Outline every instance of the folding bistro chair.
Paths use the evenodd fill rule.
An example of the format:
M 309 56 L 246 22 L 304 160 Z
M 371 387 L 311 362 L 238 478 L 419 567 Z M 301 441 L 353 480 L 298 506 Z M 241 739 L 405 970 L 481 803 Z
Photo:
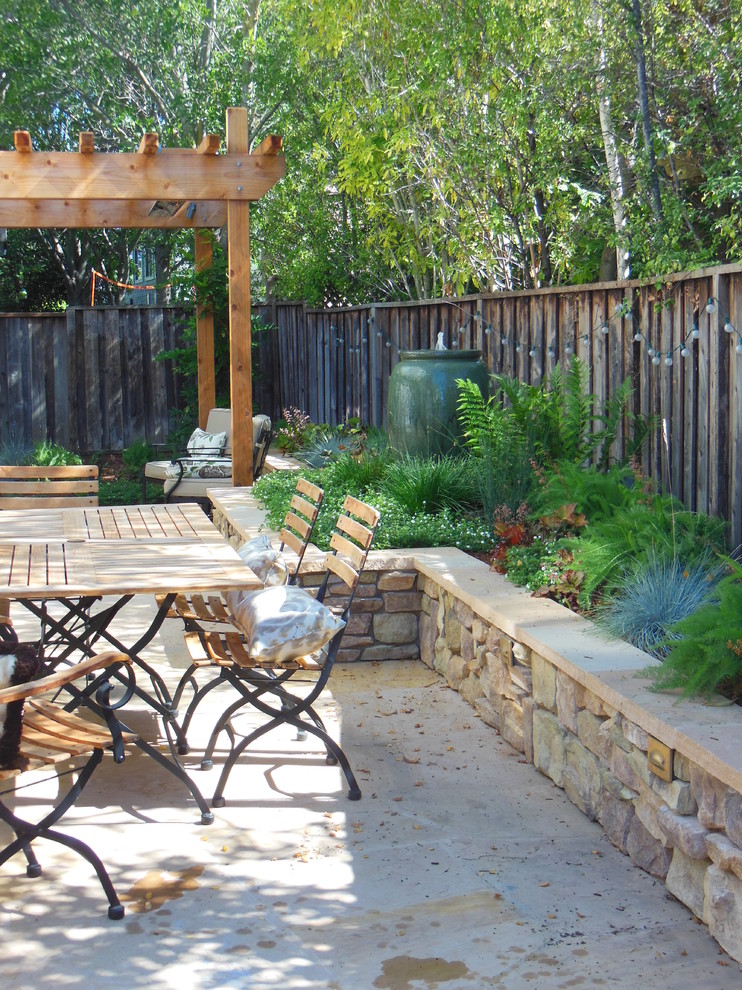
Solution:
M 275 577 L 279 570 L 286 575 L 281 582 L 292 584 L 297 582 L 300 569 L 315 526 L 324 495 L 323 489 L 304 479 L 299 478 L 279 535 L 280 543 L 277 551 L 272 551 L 266 540 L 264 545 L 266 552 L 262 554 L 263 572 L 266 576 L 271 572 L 272 583 L 279 583 Z M 203 624 L 226 623 L 231 624 L 233 620 L 232 611 L 222 595 L 178 594 L 175 599 L 169 617 L 181 617 L 187 630 L 200 628 Z M 264 538 L 258 537 L 242 546 L 238 552 L 242 554 L 243 548 L 254 559 L 262 558 L 259 546 L 250 547 Z M 283 562 L 280 567 L 270 567 L 277 552 Z M 286 555 L 288 549 L 294 556 Z
M 262 580 L 274 583 L 279 579 L 293 585 L 297 582 L 301 566 L 315 526 L 324 495 L 323 489 L 304 479 L 299 479 L 279 535 L 280 544 L 277 552 L 267 548 L 245 555 L 246 562 L 253 565 Z M 186 631 L 196 631 L 224 623 L 234 628 L 233 606 L 241 599 L 241 592 L 231 592 L 224 595 L 182 594 L 177 595 L 170 613 L 170 617 L 181 617 Z M 218 677 L 200 689 L 195 676 L 203 664 L 192 663 L 181 677 L 173 697 L 173 706 L 177 709 L 188 686 L 194 694 L 182 723 L 183 734 L 187 734 L 193 712 L 204 696 L 222 680 Z M 188 752 L 188 746 L 179 746 L 180 754 Z M 292 558 L 285 557 L 286 550 L 293 554 Z M 246 549 L 256 541 L 247 541 Z M 278 554 L 280 564 L 274 560 Z
M 224 791 L 232 769 L 244 751 L 262 735 L 283 724 L 293 725 L 300 734 L 308 732 L 320 739 L 325 746 L 328 764 L 340 764 L 347 781 L 350 800 L 359 800 L 361 792 L 349 762 L 339 745 L 331 738 L 314 707 L 328 681 L 338 653 L 351 605 L 381 515 L 374 507 L 347 496 L 330 541 L 331 550 L 326 554 L 324 576 L 315 597 L 301 588 L 267 588 L 250 595 L 232 619 L 245 631 L 193 629 L 184 634 L 195 668 L 217 666 L 220 674 L 194 696 L 187 718 L 191 717 L 208 690 L 224 681 L 237 690 L 238 697 L 227 706 L 214 727 L 202 760 L 202 769 L 210 769 L 218 737 L 225 731 L 231 746 L 212 801 L 215 808 L 225 805 Z M 247 705 L 267 716 L 266 721 L 238 742 L 232 721 Z M 304 695 L 294 694 L 287 689 L 291 680 L 309 685 Z
M 67 711 L 60 705 L 38 696 L 71 690 L 80 698 L 82 694 L 74 689 L 72 681 L 87 677 L 97 670 L 130 665 L 130 658 L 118 652 L 107 652 L 84 660 L 70 668 L 66 667 L 48 676 L 0 689 L 0 704 L 8 710 L 13 703 L 25 702 L 18 758 L 0 769 L 0 788 L 7 781 L 29 771 L 51 769 L 62 763 L 69 764 L 71 759 L 86 757 L 72 786 L 40 821 L 33 823 L 12 812 L 5 801 L 8 791 L 0 790 L 0 817 L 16 834 L 0 853 L 0 866 L 21 850 L 27 859 L 27 876 L 35 878 L 41 875 L 41 867 L 32 848 L 37 838 L 52 840 L 75 851 L 93 866 L 109 902 L 108 917 L 114 920 L 122 919 L 124 911 L 105 867 L 95 852 L 80 839 L 58 832 L 54 826 L 74 804 L 106 753 L 110 752 L 116 765 L 124 761 L 126 750 L 131 744 L 141 748 L 190 786 L 186 773 L 124 726 L 107 703 L 110 685 L 104 676 L 100 681 L 95 701 L 86 698 L 85 705 L 99 717 L 95 722 Z M 214 820 L 205 803 L 202 808 L 202 823 Z

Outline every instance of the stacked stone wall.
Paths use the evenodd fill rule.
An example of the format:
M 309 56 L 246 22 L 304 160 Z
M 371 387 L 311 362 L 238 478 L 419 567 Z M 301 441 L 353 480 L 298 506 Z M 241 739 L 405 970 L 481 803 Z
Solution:
M 420 656 L 423 662 L 440 673 L 477 711 L 480 717 L 558 786 L 587 817 L 600 823 L 610 841 L 640 867 L 665 883 L 668 890 L 702 920 L 722 947 L 737 960 L 742 962 L 742 796 L 677 751 L 674 756 L 673 782 L 665 782 L 649 770 L 647 733 L 533 650 L 511 638 L 477 616 L 473 609 L 421 574 Z

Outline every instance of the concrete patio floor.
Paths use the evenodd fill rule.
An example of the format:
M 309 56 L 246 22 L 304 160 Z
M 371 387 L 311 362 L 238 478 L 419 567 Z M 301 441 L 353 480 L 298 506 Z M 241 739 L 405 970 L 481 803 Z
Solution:
M 361 802 L 348 802 L 339 769 L 326 766 L 314 742 L 297 742 L 288 729 L 270 733 L 253 747 L 250 759 L 235 769 L 214 824 L 203 826 L 193 801 L 176 780 L 141 753 L 99 771 L 61 827 L 89 842 L 106 863 L 128 913 L 120 923 L 107 920 L 105 898 L 88 864 L 58 845 L 38 844 L 44 876 L 29 881 L 22 856 L 0 867 L 0 916 L 4 946 L 0 962 L 0 984 L 5 990 L 129 986 L 164 990 L 315 990 L 471 990 L 475 988 L 658 988 L 720 990 L 742 987 L 741 970 L 661 884 L 637 869 L 554 786 L 476 717 L 463 700 L 422 664 L 389 662 L 336 669 L 322 713 L 351 759 L 364 792 Z M 146 653 L 176 680 L 185 661 L 179 622 L 169 621 Z M 194 752 L 183 759 L 209 799 L 218 771 L 200 772 L 197 747 L 212 719 L 205 713 L 193 730 Z M 16 806 L 23 814 L 40 793 L 56 793 L 56 777 L 17 791 Z M 126 609 L 125 637 L 150 616 L 152 603 L 142 598 Z M 158 727 L 142 709 L 128 720 L 152 739 Z M 212 692 L 207 711 L 214 717 L 218 692 Z M 34 632 L 14 613 L 21 635 Z

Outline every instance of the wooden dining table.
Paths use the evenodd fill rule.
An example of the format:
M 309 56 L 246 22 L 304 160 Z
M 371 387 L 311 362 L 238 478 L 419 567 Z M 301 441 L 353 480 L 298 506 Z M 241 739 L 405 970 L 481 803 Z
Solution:
M 0 597 L 16 601 L 40 620 L 42 649 L 46 660 L 53 665 L 67 661 L 75 654 L 93 655 L 101 641 L 130 656 L 138 669 L 146 673 L 152 686 L 150 691 L 138 683 L 131 689 L 162 717 L 168 737 L 173 729 L 180 753 L 187 751 L 169 690 L 161 674 L 142 657 L 142 652 L 161 628 L 176 594 L 260 587 L 260 582 L 196 504 L 173 504 L 0 511 Z M 110 627 L 112 622 L 135 595 L 156 594 L 159 603 L 149 627 L 132 643 L 123 643 Z M 130 691 L 118 704 L 123 704 L 132 695 Z M 62 608 L 49 609 L 52 601 Z

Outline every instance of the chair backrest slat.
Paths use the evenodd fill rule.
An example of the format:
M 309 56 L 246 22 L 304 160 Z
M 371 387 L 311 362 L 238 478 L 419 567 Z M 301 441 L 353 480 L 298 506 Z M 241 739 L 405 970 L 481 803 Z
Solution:
M 354 567 L 359 570 L 363 567 L 365 560 L 365 549 L 352 542 L 338 533 L 333 533 L 330 540 L 330 548 L 339 552 L 350 558 Z
M 289 509 L 284 519 L 284 527 L 289 527 L 294 531 L 305 541 L 309 540 L 313 527 L 313 523 L 294 512 Z
M 294 533 L 290 530 L 284 528 L 280 533 L 280 537 L 282 546 L 287 547 L 299 556 L 303 555 L 304 550 L 307 542 L 301 539 Z
M 321 503 L 323 495 L 323 489 L 309 481 L 305 479 L 301 478 L 297 480 L 296 490 L 304 495 L 314 503 Z
M 316 518 L 318 514 L 321 501 L 321 496 L 317 504 L 295 494 L 291 499 L 290 508 L 301 514 L 307 519 L 313 522 Z
M 369 547 L 374 534 L 374 530 L 368 528 L 349 516 L 341 515 L 338 520 L 337 524 L 337 528 L 355 540 L 366 549 Z
M 326 569 L 336 575 L 347 585 L 351 592 L 354 591 L 361 573 L 349 564 L 346 560 L 331 553 L 328 553 L 326 559 Z

